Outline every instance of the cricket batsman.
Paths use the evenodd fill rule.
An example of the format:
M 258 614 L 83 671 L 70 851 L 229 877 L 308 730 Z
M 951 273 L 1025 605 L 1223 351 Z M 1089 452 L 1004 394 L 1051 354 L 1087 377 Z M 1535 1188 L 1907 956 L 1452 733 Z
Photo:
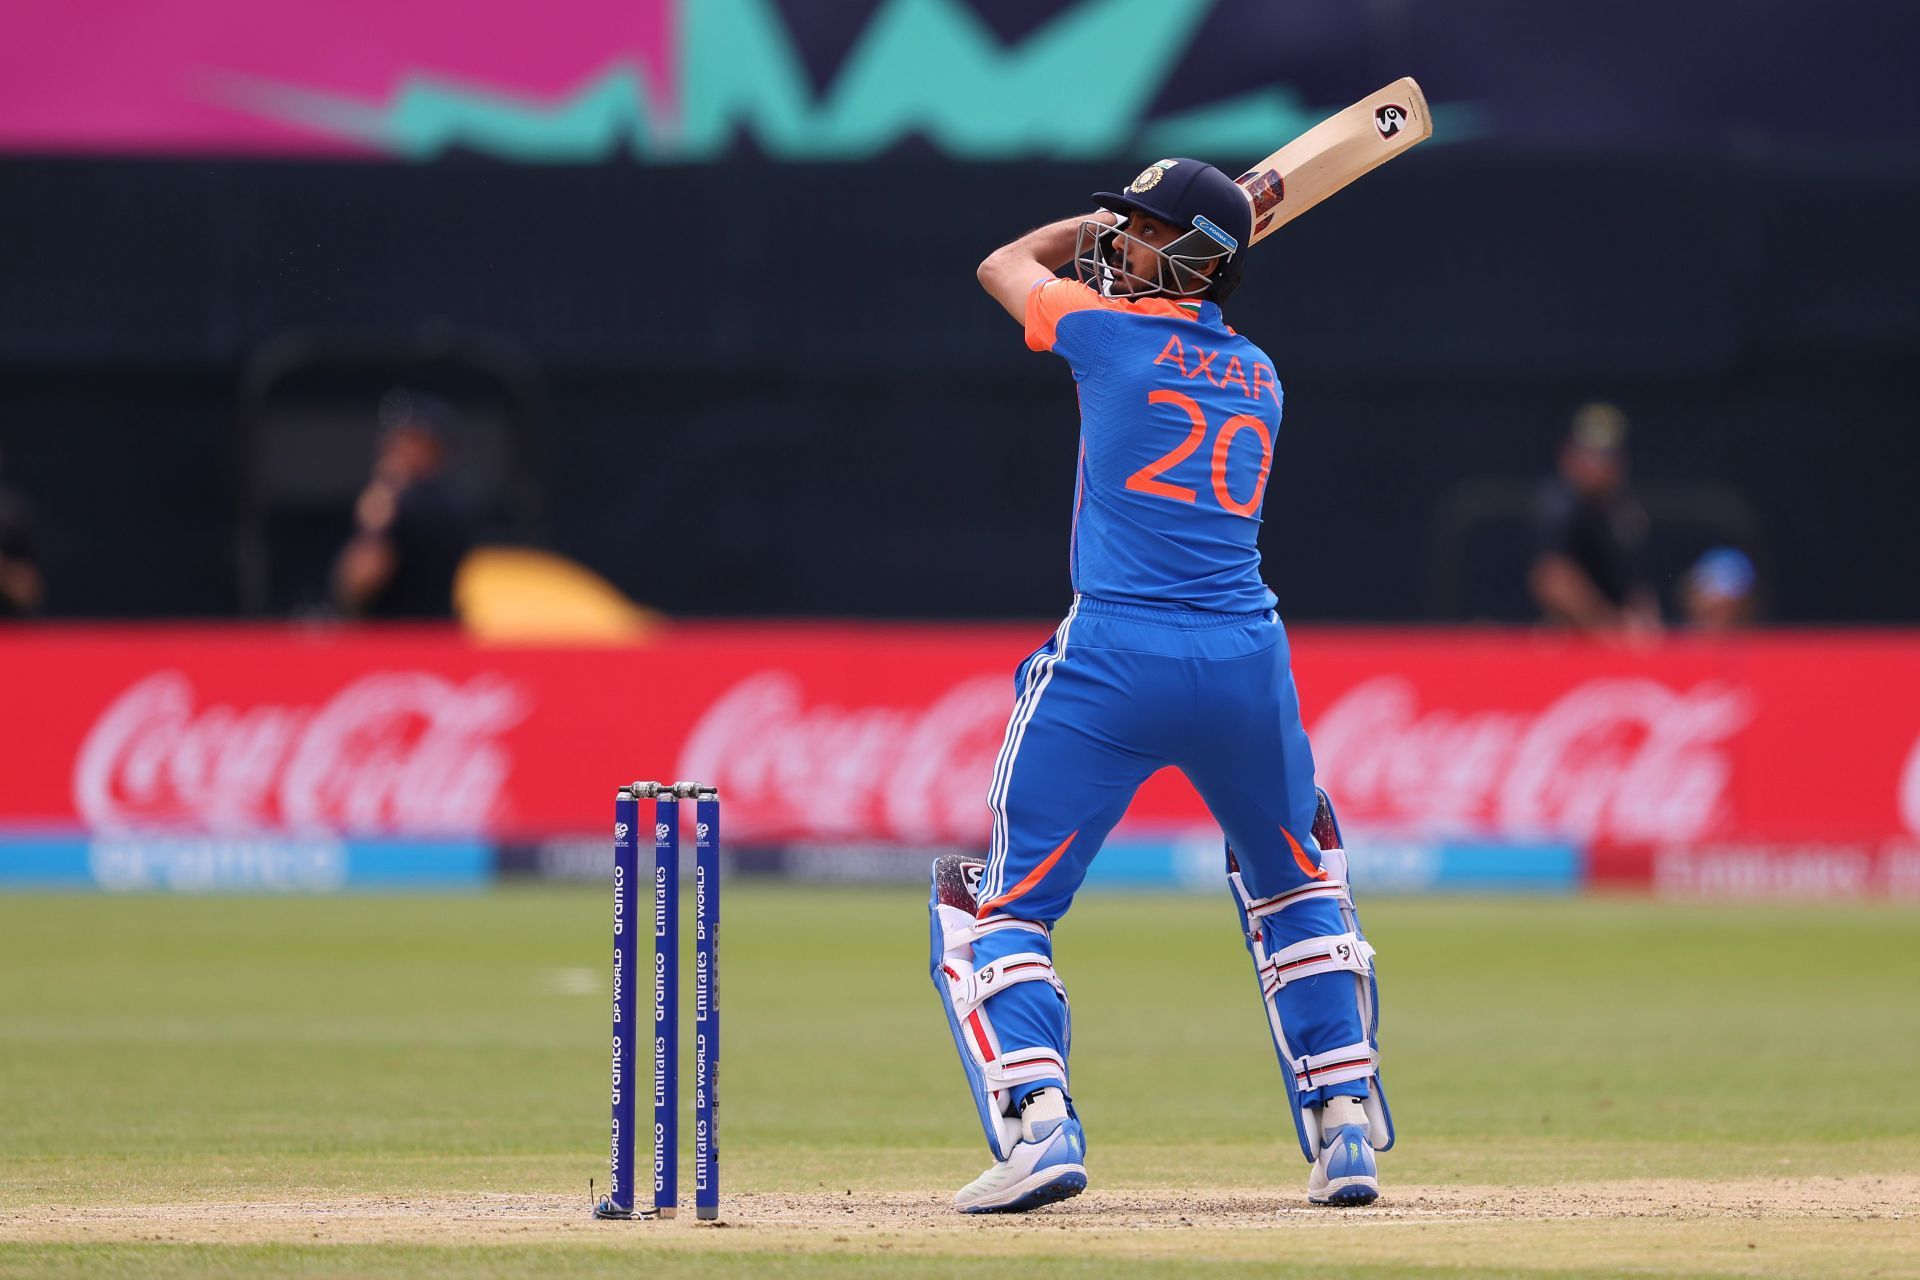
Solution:
M 1191 158 L 1166 158 L 1146 168 L 1123 191 L 1095 193 L 1098 212 L 1045 225 L 991 253 L 977 270 L 982 287 L 1024 326 L 1027 346 L 1065 358 L 1078 386 L 1081 419 L 1071 557 L 1074 604 L 1050 639 L 1016 669 L 1014 707 L 987 795 L 993 825 L 987 862 L 948 856 L 934 864 L 930 965 L 995 1163 L 954 1198 L 962 1212 L 1020 1212 L 1084 1191 L 1086 1138 L 1072 1102 L 1068 995 L 1053 965 L 1051 930 L 1068 909 L 1102 843 L 1146 777 L 1171 764 L 1188 776 L 1226 836 L 1226 866 L 1309 1175 L 1310 1202 L 1366 1205 L 1379 1195 L 1374 1152 L 1391 1146 L 1393 1132 L 1379 1077 L 1372 950 L 1359 931 L 1332 809 L 1318 790 L 1275 597 L 1262 580 L 1257 538 L 1282 410 L 1282 391 L 1269 356 L 1222 320 L 1254 230 L 1248 197 L 1224 172 Z M 1268 1109 L 1249 1098 L 1248 1119 L 1264 1124 Z M 1055 277 L 1070 260 L 1076 279 Z

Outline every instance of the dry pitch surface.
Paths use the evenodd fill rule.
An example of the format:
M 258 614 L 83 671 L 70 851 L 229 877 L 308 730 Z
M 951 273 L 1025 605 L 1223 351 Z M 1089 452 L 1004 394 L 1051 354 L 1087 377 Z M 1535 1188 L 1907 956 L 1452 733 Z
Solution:
M 1362 1268 L 1373 1274 L 1498 1275 L 1920 1276 L 1920 1175 L 1842 1179 L 1636 1180 L 1547 1187 L 1403 1187 L 1367 1209 L 1328 1211 L 1251 1190 L 1213 1196 L 1145 1190 L 1099 1192 L 1021 1217 L 970 1218 L 950 1212 L 942 1195 L 750 1194 L 731 1197 L 720 1222 L 591 1222 L 580 1199 L 504 1195 L 142 1205 L 116 1209 L 44 1206 L 0 1213 L 0 1245 L 144 1245 L 134 1256 L 159 1264 L 206 1256 L 179 1246 L 329 1246 L 333 1264 L 312 1269 L 332 1275 L 378 1259 L 344 1246 L 402 1246 L 428 1264 L 440 1249 L 546 1246 L 555 1265 L 588 1264 L 608 1248 L 699 1274 L 733 1260 L 816 1262 L 830 1267 L 891 1258 L 898 1273 L 943 1274 L 945 1266 L 1009 1256 L 1097 1264 L 1097 1268 L 1195 1274 L 1258 1261 L 1286 1272 Z M 9 1274 L 8 1254 L 0 1250 L 0 1274 Z

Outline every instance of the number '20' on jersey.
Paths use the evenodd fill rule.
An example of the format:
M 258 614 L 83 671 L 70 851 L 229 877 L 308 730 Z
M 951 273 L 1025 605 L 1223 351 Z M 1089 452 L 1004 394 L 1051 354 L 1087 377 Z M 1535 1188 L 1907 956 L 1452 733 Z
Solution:
M 1074 591 L 1112 601 L 1233 613 L 1273 609 L 1276 599 L 1261 578 L 1257 536 L 1282 408 L 1282 390 L 1267 354 L 1227 326 L 1214 302 L 1149 298 L 1135 301 L 1104 297 L 1077 281 L 1050 278 L 1037 283 L 1028 295 L 1025 324 L 1028 347 L 1064 356 L 1080 388 L 1081 430 L 1072 554 Z

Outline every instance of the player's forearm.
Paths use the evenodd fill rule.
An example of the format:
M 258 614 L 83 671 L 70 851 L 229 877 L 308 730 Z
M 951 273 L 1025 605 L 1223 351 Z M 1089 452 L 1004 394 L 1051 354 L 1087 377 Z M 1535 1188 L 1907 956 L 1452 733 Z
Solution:
M 1037 262 L 1048 270 L 1056 270 L 1072 260 L 1081 225 L 1089 219 L 1110 223 L 1114 220 L 1112 213 L 1102 210 L 1093 213 L 1077 215 L 1038 227 L 998 250 L 987 261 L 1002 257 Z
M 355 536 L 341 552 L 334 569 L 334 590 L 336 602 L 343 611 L 353 615 L 362 613 L 389 581 L 396 567 L 396 559 L 391 543 L 383 537 L 363 533 Z
M 1111 223 L 1116 219 L 1109 211 L 1100 211 L 1092 214 L 1075 216 L 1042 226 L 997 249 L 979 264 L 977 277 L 983 288 L 1017 319 L 1021 318 L 1026 293 L 1038 281 L 1047 277 L 1072 260 L 1081 225 L 1090 219 Z

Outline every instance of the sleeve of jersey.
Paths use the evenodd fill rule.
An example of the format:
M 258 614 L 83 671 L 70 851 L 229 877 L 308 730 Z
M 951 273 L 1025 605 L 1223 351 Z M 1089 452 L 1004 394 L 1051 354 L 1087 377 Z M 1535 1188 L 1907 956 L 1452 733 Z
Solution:
M 1112 303 L 1078 281 L 1050 277 L 1036 283 L 1028 295 L 1025 319 L 1025 341 L 1031 349 L 1059 354 L 1078 367 L 1091 358 L 1096 348 L 1095 336 L 1100 326 L 1099 317 L 1116 309 Z

